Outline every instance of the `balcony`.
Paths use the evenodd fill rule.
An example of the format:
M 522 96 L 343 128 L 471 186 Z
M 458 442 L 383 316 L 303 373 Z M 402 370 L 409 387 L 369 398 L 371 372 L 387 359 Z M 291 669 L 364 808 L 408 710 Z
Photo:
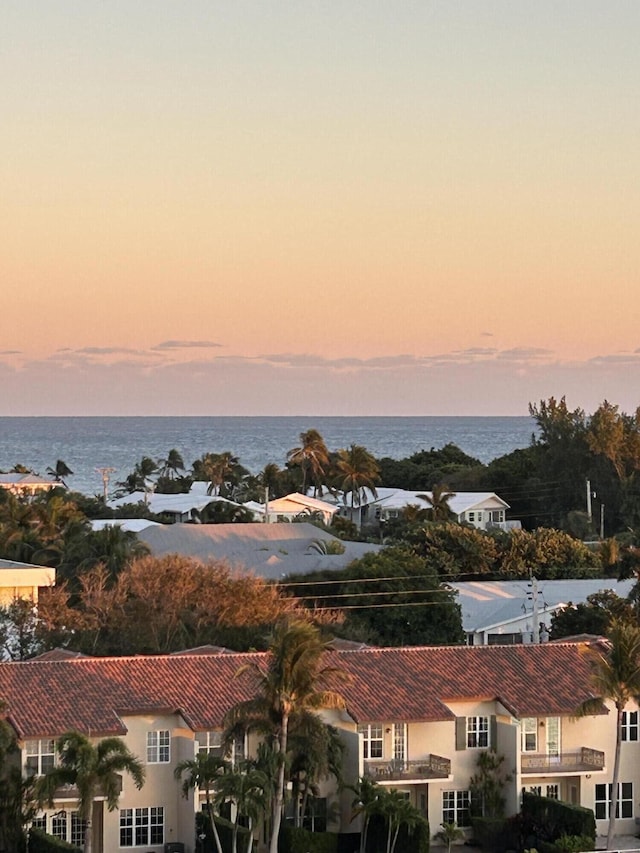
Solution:
M 558 755 L 535 754 L 523 753 L 521 757 L 521 774 L 559 773 L 564 772 L 589 772 L 603 770 L 605 763 L 605 756 L 604 752 L 585 747 L 573 752 L 564 752 Z
M 364 761 L 364 775 L 378 782 L 404 781 L 405 782 L 447 778 L 451 773 L 451 763 L 450 759 L 431 754 L 421 759 L 410 761 L 405 761 L 396 759 L 391 761 Z

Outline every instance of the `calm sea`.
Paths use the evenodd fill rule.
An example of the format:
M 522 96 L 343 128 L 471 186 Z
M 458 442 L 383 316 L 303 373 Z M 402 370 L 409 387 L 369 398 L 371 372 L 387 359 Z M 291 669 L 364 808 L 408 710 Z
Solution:
M 271 461 L 283 467 L 288 449 L 298 446 L 300 432 L 314 428 L 322 434 L 329 449 L 334 450 L 354 444 L 364 445 L 375 457 L 404 458 L 421 449 L 439 448 L 450 442 L 484 463 L 529 444 L 536 425 L 527 417 L 38 417 L 1 417 L 0 422 L 0 470 L 8 471 L 18 462 L 42 474 L 60 458 L 75 472 L 68 482 L 70 488 L 89 494 L 102 493 L 102 481 L 95 468 L 106 466 L 116 468 L 111 484 L 126 477 L 143 455 L 163 459 L 171 448 L 178 448 L 188 466 L 205 452 L 232 451 L 246 468 L 255 473 Z

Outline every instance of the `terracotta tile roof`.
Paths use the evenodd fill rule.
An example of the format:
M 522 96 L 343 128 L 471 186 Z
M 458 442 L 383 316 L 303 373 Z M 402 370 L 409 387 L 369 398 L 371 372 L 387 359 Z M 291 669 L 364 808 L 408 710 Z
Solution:
M 207 654 L 49 660 L 0 663 L 0 696 L 8 703 L 7 715 L 21 737 L 56 736 L 72 727 L 94 735 L 125 734 L 122 716 L 163 711 L 180 711 L 191 728 L 201 730 L 220 728 L 225 713 L 234 703 L 250 697 L 253 686 L 250 677 L 234 678 L 239 667 L 250 661 L 267 666 L 266 654 Z M 589 694 L 589 663 L 583 647 L 575 644 L 547 644 L 539 646 L 431 647 L 343 651 L 329 652 L 329 664 L 346 670 L 351 679 L 333 685 L 345 696 L 348 712 L 358 721 L 418 721 L 450 719 L 454 714 L 445 703 L 468 699 L 500 699 L 516 716 L 569 715 Z

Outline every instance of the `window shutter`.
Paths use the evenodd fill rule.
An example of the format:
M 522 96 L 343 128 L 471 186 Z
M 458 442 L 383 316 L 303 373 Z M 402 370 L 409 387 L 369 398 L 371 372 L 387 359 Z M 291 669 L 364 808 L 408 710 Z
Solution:
M 497 741 L 497 719 L 495 714 L 490 717 L 490 736 L 489 745 L 492 750 L 497 750 L 498 746 Z
M 467 747 L 467 722 L 466 717 L 456 717 L 455 724 L 456 722 L 456 750 L 465 750 Z

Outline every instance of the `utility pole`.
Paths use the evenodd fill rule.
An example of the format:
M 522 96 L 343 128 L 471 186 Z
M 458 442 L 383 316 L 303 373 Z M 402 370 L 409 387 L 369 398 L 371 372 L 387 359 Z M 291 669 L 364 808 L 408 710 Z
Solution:
M 540 640 L 539 609 L 537 579 L 531 571 L 531 579 L 529 585 L 531 590 L 528 596 L 532 603 L 532 643 L 539 644 Z
M 97 467 L 95 470 L 101 475 L 103 484 L 103 493 L 105 505 L 108 499 L 108 494 L 110 479 L 110 475 L 117 470 L 113 467 Z
M 265 488 L 265 509 L 264 522 L 268 524 L 269 522 L 269 489 L 267 485 Z
M 590 480 L 588 478 L 586 481 L 586 509 L 589 523 L 591 526 L 592 520 L 592 508 L 591 499 L 592 497 Z
M 604 538 L 604 511 L 605 507 L 604 503 L 601 503 L 600 510 L 600 539 L 603 540 Z

